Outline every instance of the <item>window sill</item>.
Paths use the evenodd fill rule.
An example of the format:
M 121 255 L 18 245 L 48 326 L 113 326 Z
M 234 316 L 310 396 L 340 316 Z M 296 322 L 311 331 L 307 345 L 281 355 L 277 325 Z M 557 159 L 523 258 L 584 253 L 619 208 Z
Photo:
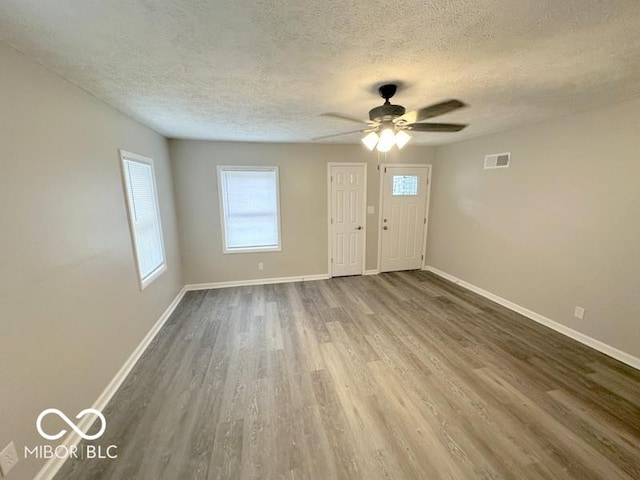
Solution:
M 166 262 L 155 270 L 149 275 L 140 281 L 140 287 L 141 291 L 145 289 L 148 286 L 155 280 L 163 273 L 167 270 Z
M 247 253 L 270 252 L 278 252 L 282 250 L 280 246 L 275 247 L 257 247 L 241 248 L 227 249 L 223 249 L 223 254 L 236 254 Z

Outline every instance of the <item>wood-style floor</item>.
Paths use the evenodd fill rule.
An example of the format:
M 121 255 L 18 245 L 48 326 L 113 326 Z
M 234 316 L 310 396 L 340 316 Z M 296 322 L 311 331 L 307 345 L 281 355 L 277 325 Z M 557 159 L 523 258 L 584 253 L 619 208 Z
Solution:
M 108 423 L 105 434 L 95 445 L 118 444 L 118 459 L 69 461 L 59 473 L 58 480 L 125 479 L 427 479 L 640 479 L 640 372 L 424 271 L 308 282 L 189 292 L 104 412 Z

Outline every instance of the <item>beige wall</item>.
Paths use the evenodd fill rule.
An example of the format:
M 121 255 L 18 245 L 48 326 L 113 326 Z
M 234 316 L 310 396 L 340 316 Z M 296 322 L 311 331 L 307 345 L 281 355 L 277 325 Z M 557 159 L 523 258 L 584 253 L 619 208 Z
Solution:
M 635 356 L 640 358 L 640 212 L 640 100 L 542 123 L 438 148 L 434 167 L 427 258 L 428 264 Z M 483 171 L 484 154 L 512 152 L 511 168 Z M 587 309 L 583 321 L 572 317 L 576 304 Z
M 44 408 L 57 407 L 70 417 L 91 406 L 182 287 L 167 140 L 139 124 L 13 50 L 0 44 L 0 304 L 0 448 L 13 439 L 22 458 L 24 445 L 43 444 L 35 428 L 36 417 Z M 141 293 L 138 288 L 119 169 L 118 148 L 153 157 L 155 164 L 168 265 L 168 271 Z M 32 479 L 44 462 L 22 459 L 9 476 L 14 480 Z
M 172 140 L 170 144 L 182 253 L 184 280 L 188 284 L 321 274 L 327 274 L 327 162 L 366 162 L 368 166 L 367 204 L 376 206 L 376 214 L 367 216 L 366 269 L 377 269 L 377 235 L 379 178 L 377 168 L 378 156 L 359 145 L 272 144 L 215 142 L 181 140 Z M 216 174 L 216 165 L 276 165 L 280 167 L 280 194 L 282 239 L 283 247 L 281 252 L 222 254 L 222 244 Z M 427 147 L 406 147 L 403 151 L 387 160 L 394 163 L 432 163 L 434 149 Z M 258 271 L 258 262 L 264 262 L 264 271 Z

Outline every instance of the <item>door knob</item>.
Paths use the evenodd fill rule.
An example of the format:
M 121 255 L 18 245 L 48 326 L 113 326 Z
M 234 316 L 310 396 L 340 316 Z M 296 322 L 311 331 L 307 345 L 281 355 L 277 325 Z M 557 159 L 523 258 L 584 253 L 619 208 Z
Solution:
M 359 226 L 355 228 L 358 230 L 362 230 L 363 227 L 361 226 Z
M 388 227 L 385 225 L 383 228 L 383 230 L 388 230 Z

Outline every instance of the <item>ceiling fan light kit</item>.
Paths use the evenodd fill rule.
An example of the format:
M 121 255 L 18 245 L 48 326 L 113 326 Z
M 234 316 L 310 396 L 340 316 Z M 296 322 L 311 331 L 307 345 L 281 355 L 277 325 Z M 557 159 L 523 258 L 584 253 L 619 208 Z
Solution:
M 401 149 L 408 143 L 411 138 L 412 137 L 403 130 L 399 130 L 395 134 L 392 128 L 387 128 L 382 131 L 381 135 L 379 135 L 374 131 L 367 133 L 362 139 L 362 143 L 372 152 L 377 146 L 377 150 L 384 153 L 390 151 L 394 145 Z
M 387 128 L 381 132 L 379 141 L 377 145 L 378 151 L 383 152 L 388 152 L 394 146 L 395 142 L 395 136 L 391 128 Z
M 368 149 L 372 151 L 376 146 L 378 144 L 379 138 L 378 134 L 374 131 L 372 131 L 365 135 L 361 140 L 362 142 Z
M 407 144 L 412 137 L 407 133 L 403 130 L 401 130 L 396 133 L 395 138 L 395 143 L 398 148 L 401 149 Z
M 328 113 L 323 115 L 357 123 L 365 123 L 366 127 L 359 131 L 364 134 L 361 141 L 371 152 L 374 148 L 381 152 L 389 152 L 395 145 L 400 149 L 406 145 L 412 137 L 406 131 L 423 132 L 456 132 L 463 129 L 468 125 L 462 124 L 436 123 L 419 123 L 429 119 L 467 106 L 463 102 L 453 99 L 412 111 L 407 112 L 403 106 L 391 104 L 389 100 L 396 93 L 397 85 L 393 84 L 386 84 L 379 87 L 378 92 L 385 101 L 383 105 L 374 108 L 369 111 L 369 120 L 365 122 L 344 114 L 334 113 Z M 338 134 L 322 136 L 316 139 L 321 139 L 350 134 L 356 132 L 346 132 Z

